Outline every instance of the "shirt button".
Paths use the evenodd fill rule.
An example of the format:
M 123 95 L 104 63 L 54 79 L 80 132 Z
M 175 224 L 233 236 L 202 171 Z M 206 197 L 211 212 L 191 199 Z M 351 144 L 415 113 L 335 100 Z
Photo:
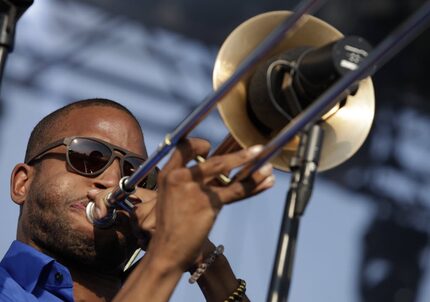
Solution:
M 58 282 L 62 282 L 63 280 L 63 275 L 61 273 L 57 272 L 55 275 L 55 280 Z

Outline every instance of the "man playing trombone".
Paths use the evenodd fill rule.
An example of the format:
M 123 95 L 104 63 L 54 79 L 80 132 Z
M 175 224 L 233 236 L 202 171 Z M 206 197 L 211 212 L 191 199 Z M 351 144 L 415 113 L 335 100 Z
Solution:
M 210 147 L 206 141 L 198 139 L 185 139 L 180 142 L 157 177 L 152 173 L 127 200 L 135 205 L 132 214 L 120 210 L 112 226 L 105 228 L 94 227 L 86 218 L 85 209 L 89 202 L 95 202 L 94 218 L 101 219 L 107 215 L 106 198 L 122 177 L 132 174 L 147 157 L 143 135 L 136 119 L 126 108 L 115 102 L 103 99 L 91 99 L 70 104 L 50 114 L 40 121 L 33 130 L 29 140 L 24 162 L 16 165 L 11 176 L 11 198 L 20 208 L 17 237 L 0 264 L 0 301 L 167 301 L 185 270 L 192 273 L 190 281 L 198 283 L 207 301 L 247 301 L 245 282 L 235 277 L 226 259 L 222 254 L 222 247 L 215 248 L 207 237 L 219 212 L 224 205 L 240 200 L 270 188 L 274 182 L 271 165 L 267 164 L 243 181 L 234 181 L 226 186 L 217 180 L 218 175 L 225 174 L 253 158 L 261 148 L 253 147 L 229 154 L 210 158 L 203 162 L 188 167 L 187 164 L 198 156 L 206 157 Z M 123 267 L 137 247 L 146 248 L 146 253 L 124 280 Z

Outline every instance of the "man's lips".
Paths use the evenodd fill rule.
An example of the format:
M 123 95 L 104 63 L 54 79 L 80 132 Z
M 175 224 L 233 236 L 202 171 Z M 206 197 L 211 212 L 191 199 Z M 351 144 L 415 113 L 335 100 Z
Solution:
M 85 211 L 86 207 L 89 202 L 87 199 L 83 199 L 85 200 L 81 200 L 73 202 L 70 205 L 70 207 L 76 209 Z

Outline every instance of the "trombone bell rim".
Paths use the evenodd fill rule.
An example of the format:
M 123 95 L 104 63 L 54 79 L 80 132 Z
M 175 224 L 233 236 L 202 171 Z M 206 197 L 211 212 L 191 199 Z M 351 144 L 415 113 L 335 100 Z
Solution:
M 357 92 L 346 99 L 346 104 L 327 118 L 322 124 L 324 132 L 324 138 L 318 170 L 323 171 L 335 167 L 348 159 L 357 152 L 367 137 L 373 121 L 375 106 L 373 85 L 370 77 L 360 81 Z M 257 47 L 266 36 L 288 16 L 293 13 L 287 11 L 274 11 L 255 16 L 238 26 L 227 38 L 221 47 L 216 59 L 213 74 L 213 85 L 215 90 L 232 75 L 242 61 L 253 49 Z M 247 92 L 248 81 L 253 72 L 252 69 L 222 100 L 218 105 L 218 109 L 223 120 L 235 140 L 243 147 L 247 147 L 257 144 L 265 144 L 272 138 L 263 135 L 250 120 L 246 112 Z M 267 59 L 293 48 L 306 46 L 319 47 L 343 37 L 342 33 L 327 23 L 313 16 L 305 15 L 293 31 L 287 32 L 282 42 L 268 54 Z M 275 157 L 271 161 L 275 168 L 285 171 L 289 171 L 290 158 L 294 156 L 298 143 L 297 136 Z

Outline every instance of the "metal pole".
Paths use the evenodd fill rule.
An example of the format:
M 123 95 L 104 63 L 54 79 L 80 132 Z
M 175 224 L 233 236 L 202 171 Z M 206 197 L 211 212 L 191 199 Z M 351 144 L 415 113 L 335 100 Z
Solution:
M 274 302 L 287 301 L 292 277 L 293 266 L 300 220 L 309 201 L 311 195 L 314 179 L 318 166 L 323 139 L 323 130 L 321 126 L 316 124 L 300 135 L 300 142 L 296 156 L 291 159 L 290 166 L 292 173 L 290 187 L 288 191 L 279 235 L 277 248 L 267 300 L 269 302 Z

